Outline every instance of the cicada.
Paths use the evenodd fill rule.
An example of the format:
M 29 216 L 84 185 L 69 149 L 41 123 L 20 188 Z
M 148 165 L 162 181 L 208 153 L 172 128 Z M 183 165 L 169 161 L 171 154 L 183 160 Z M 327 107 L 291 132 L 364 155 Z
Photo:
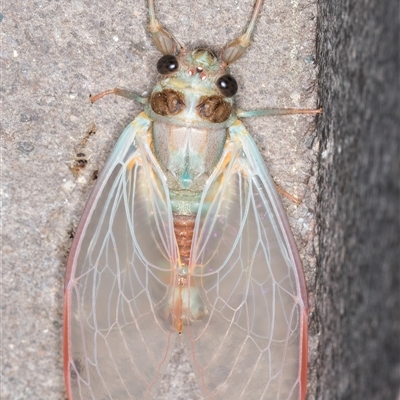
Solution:
M 249 111 L 237 111 L 232 100 L 239 86 L 228 71 L 228 66 L 242 56 L 248 45 L 263 0 L 256 0 L 250 22 L 244 34 L 227 45 L 219 56 L 204 48 L 186 50 L 156 19 L 153 0 L 149 0 L 150 33 L 158 50 L 163 54 L 156 64 L 160 77 L 148 98 L 131 91 L 117 88 L 94 96 L 93 101 L 111 92 L 140 102 L 145 108 L 124 130 L 99 178 L 88 202 L 76 232 L 68 263 L 65 288 L 64 361 L 67 393 L 70 400 L 107 399 L 152 399 L 178 338 L 184 342 L 200 387 L 207 399 L 305 399 L 307 363 L 307 298 L 301 263 L 291 231 L 274 184 L 268 173 L 255 143 L 240 119 L 251 116 L 321 112 L 317 110 L 280 109 Z

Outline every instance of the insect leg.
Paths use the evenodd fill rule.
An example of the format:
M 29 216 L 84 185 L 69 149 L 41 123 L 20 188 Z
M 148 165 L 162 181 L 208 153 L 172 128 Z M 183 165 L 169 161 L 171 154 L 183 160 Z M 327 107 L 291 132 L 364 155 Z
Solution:
M 107 95 L 113 94 L 127 98 L 131 100 L 134 100 L 142 104 L 146 104 L 149 98 L 140 96 L 136 93 L 132 91 L 124 89 L 118 88 L 113 88 L 115 89 L 105 91 L 98 94 L 94 96 L 90 96 L 90 99 L 92 103 L 93 103 L 98 100 Z
M 245 51 L 250 45 L 250 38 L 255 26 L 255 22 L 260 12 L 262 6 L 263 0 L 256 0 L 251 18 L 245 33 L 234 40 L 228 44 L 222 53 L 222 59 L 227 65 L 235 61 L 241 57 Z
M 148 0 L 149 16 L 149 30 L 156 46 L 159 51 L 165 55 L 171 54 L 175 54 L 176 50 L 177 44 L 181 50 L 183 48 L 173 36 L 167 31 L 163 27 L 156 18 L 155 13 L 154 0 Z
M 302 200 L 292 195 L 288 192 L 282 188 L 275 182 L 275 186 L 278 192 L 279 193 L 287 198 L 297 205 L 299 205 L 300 204 Z
M 237 116 L 240 118 L 256 117 L 265 116 L 289 115 L 298 114 L 322 114 L 322 107 L 317 109 L 266 109 L 245 111 L 241 110 L 237 110 Z M 301 200 L 292 195 L 282 188 L 275 182 L 275 185 L 278 192 L 293 202 L 297 205 L 301 204 Z
M 237 110 L 237 116 L 240 118 L 258 117 L 265 116 L 289 115 L 298 114 L 322 114 L 322 108 L 314 109 L 295 109 L 289 108 L 287 109 L 269 109 L 253 110 L 247 111 L 241 110 Z

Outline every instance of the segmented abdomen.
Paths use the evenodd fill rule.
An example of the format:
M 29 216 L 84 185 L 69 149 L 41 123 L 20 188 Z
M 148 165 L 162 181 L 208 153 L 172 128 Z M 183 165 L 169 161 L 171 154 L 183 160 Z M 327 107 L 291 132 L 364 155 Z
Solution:
M 196 215 L 182 215 L 174 214 L 173 218 L 174 224 L 174 229 L 178 247 L 181 261 L 182 265 L 189 265 L 190 254 L 193 235 L 195 223 Z

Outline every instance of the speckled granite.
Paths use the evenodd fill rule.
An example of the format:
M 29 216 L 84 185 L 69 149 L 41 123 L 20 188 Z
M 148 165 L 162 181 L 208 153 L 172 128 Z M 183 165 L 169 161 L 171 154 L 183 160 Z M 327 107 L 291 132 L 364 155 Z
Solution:
M 94 183 L 93 176 L 102 168 L 120 132 L 140 110 L 140 106 L 123 98 L 108 97 L 91 106 L 88 95 L 119 86 L 143 92 L 150 89 L 156 77 L 155 65 L 160 55 L 153 45 L 146 28 L 147 18 L 145 1 L 37 1 L 27 0 L 23 2 L 3 2 L 1 29 L 1 81 L 2 113 L 1 117 L 3 254 L 2 279 L 2 345 L 3 353 L 1 398 L 5 400 L 65 399 L 62 365 L 63 277 L 72 234 Z M 314 62 L 316 10 L 315 1 L 266 0 L 254 36 L 254 42 L 244 58 L 234 64 L 231 70 L 240 85 L 237 102 L 242 109 L 270 107 L 314 107 L 316 66 Z M 316 257 L 315 205 L 316 195 L 315 163 L 318 152 L 318 142 L 315 138 L 313 116 L 295 116 L 253 119 L 245 122 L 261 149 L 272 175 L 284 189 L 303 200 L 300 206 L 283 199 L 304 264 L 312 312 Z M 210 44 L 217 50 L 242 32 L 252 8 L 253 0 L 215 2 L 204 0 L 193 2 L 164 0 L 158 4 L 158 18 L 187 46 Z M 201 399 L 189 365 L 178 348 L 159 392 L 159 399 Z M 310 358 L 313 367 L 317 337 L 311 319 Z M 86 154 L 87 162 L 82 170 L 76 157 L 80 153 Z M 310 371 L 310 400 L 313 396 L 314 374 Z

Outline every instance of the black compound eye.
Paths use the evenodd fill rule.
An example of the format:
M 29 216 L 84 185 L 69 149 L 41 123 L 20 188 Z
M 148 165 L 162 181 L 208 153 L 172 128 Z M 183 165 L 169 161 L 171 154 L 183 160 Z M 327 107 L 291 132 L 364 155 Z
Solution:
M 224 75 L 218 79 L 216 83 L 218 88 L 222 95 L 226 97 L 231 97 L 237 93 L 238 87 L 236 80 L 230 75 Z
M 157 69 L 160 74 L 168 74 L 173 72 L 177 70 L 179 65 L 178 62 L 177 58 L 173 55 L 164 55 L 158 60 L 157 65 Z

